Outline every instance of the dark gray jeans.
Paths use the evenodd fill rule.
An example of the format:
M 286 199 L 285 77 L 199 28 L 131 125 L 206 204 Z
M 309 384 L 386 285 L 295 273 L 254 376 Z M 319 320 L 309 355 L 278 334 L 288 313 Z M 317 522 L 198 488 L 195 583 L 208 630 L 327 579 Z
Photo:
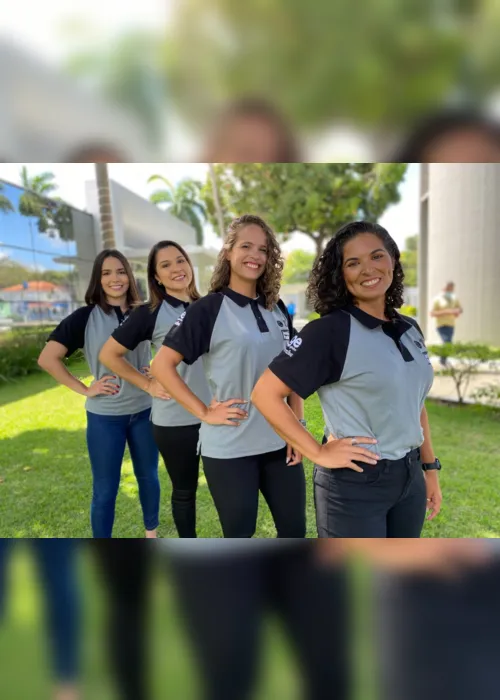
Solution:
M 381 460 L 376 466 L 360 463 L 365 472 L 360 473 L 350 469 L 329 469 L 318 466 L 314 467 L 314 491 L 318 537 L 323 538 L 359 537 L 364 538 L 419 538 L 425 521 L 426 505 L 426 493 L 425 480 L 420 457 L 420 452 L 417 448 L 399 460 Z

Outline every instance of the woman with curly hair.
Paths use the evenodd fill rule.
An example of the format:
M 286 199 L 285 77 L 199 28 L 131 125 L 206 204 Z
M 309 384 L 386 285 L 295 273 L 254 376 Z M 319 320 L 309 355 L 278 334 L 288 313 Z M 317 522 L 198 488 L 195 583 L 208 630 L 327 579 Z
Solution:
M 225 538 L 251 538 L 256 530 L 259 490 L 269 504 L 279 538 L 301 538 L 305 536 L 305 484 L 301 455 L 278 436 L 262 415 L 249 404 L 250 395 L 258 378 L 295 334 L 285 306 L 279 297 L 283 260 L 277 239 L 271 228 L 260 217 L 248 214 L 235 219 L 231 224 L 212 277 L 210 293 L 190 306 L 167 335 L 152 365 L 151 372 L 174 399 L 202 422 L 200 430 L 200 448 L 206 479 L 217 509 Z M 190 366 L 201 356 L 213 399 L 208 407 L 192 392 L 177 372 L 177 367 L 182 361 Z M 303 420 L 303 401 L 290 391 L 289 404 L 296 419 Z
M 434 455 L 424 401 L 432 385 L 433 374 L 421 330 L 414 319 L 400 315 L 397 310 L 403 303 L 403 274 L 398 247 L 387 231 L 377 224 L 360 221 L 344 225 L 330 241 L 313 267 L 307 295 L 321 317 L 307 325 L 278 358 L 274 360 L 253 391 L 252 402 L 287 441 L 316 464 L 314 471 L 314 487 L 318 536 L 323 537 L 361 538 L 420 537 L 427 506 L 430 510 L 430 519 L 438 514 L 442 501 L 437 472 L 441 465 Z M 304 399 L 317 391 L 331 438 L 321 445 L 305 430 L 286 407 L 284 400 L 292 391 Z

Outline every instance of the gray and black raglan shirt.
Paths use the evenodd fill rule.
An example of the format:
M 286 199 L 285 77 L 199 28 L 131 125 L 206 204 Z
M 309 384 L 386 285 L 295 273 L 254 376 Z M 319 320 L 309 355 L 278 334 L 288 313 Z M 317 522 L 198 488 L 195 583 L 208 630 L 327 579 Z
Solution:
M 125 322 L 113 332 L 112 337 L 119 343 L 130 351 L 134 350 L 144 341 L 151 341 L 156 350 L 160 348 L 166 335 L 189 304 L 165 293 L 163 302 L 153 310 L 148 303 L 136 308 Z M 174 427 L 200 424 L 198 419 L 186 410 L 173 399 L 168 400 L 153 398 L 152 411 L 152 423 L 158 426 Z M 211 398 L 201 359 L 189 365 L 182 361 L 176 370 L 189 387 L 207 406 L 210 402 Z
M 164 344 L 182 355 L 185 363 L 191 365 L 201 357 L 212 396 L 219 401 L 241 398 L 249 402 L 244 407 L 250 414 L 238 427 L 202 423 L 200 431 L 201 456 L 228 459 L 277 451 L 285 446 L 285 442 L 280 438 L 258 410 L 250 402 L 251 393 L 257 381 L 272 361 L 285 347 L 294 333 L 286 308 L 281 301 L 271 310 L 266 309 L 264 298 L 251 299 L 227 288 L 219 292 L 210 294 L 190 306 L 165 338 Z
M 379 444 L 366 446 L 386 459 L 397 460 L 424 442 L 420 414 L 433 381 L 433 372 L 421 330 L 415 320 L 396 314 L 390 322 L 378 319 L 353 306 L 338 309 L 308 324 L 302 331 L 270 365 L 271 371 L 291 389 L 304 399 L 317 391 L 322 408 L 327 429 L 337 438 L 360 436 L 377 438 Z
M 99 361 L 99 354 L 103 346 L 112 334 L 128 317 L 129 313 L 123 313 L 119 307 L 114 306 L 108 314 L 98 305 L 89 305 L 78 309 L 60 323 L 58 327 L 49 335 L 48 340 L 56 341 L 67 348 L 66 358 L 79 349 L 83 351 L 91 373 L 97 381 L 104 376 L 114 374 Z M 150 408 L 152 401 L 149 394 L 117 377 L 112 381 L 119 386 L 119 393 L 113 396 L 103 395 L 87 398 L 85 406 L 87 411 L 102 415 L 125 415 L 134 414 Z M 125 357 L 138 371 L 149 366 L 151 361 L 151 345 L 148 340 L 139 344 L 134 350 L 127 353 Z

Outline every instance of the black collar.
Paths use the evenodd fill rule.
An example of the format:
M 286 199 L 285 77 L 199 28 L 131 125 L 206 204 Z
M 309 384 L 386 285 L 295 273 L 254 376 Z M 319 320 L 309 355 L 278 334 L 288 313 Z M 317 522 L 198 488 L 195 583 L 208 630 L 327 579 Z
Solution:
M 407 321 L 398 313 L 394 310 L 394 317 L 390 320 L 386 320 L 380 319 L 371 315 L 352 304 L 346 307 L 346 310 L 355 318 L 366 327 L 370 329 L 375 329 L 380 327 L 391 337 L 399 338 L 407 331 L 411 328 L 411 324 Z
M 248 297 L 240 294 L 236 292 L 228 287 L 226 287 L 222 290 L 222 294 L 228 297 L 242 308 L 248 305 L 249 303 L 254 302 L 265 308 L 266 306 L 266 301 L 264 295 L 259 295 L 255 300 Z
M 170 305 L 175 308 L 182 306 L 186 309 L 189 305 L 189 302 L 185 302 L 171 295 L 166 292 L 164 292 L 163 297 L 166 302 Z

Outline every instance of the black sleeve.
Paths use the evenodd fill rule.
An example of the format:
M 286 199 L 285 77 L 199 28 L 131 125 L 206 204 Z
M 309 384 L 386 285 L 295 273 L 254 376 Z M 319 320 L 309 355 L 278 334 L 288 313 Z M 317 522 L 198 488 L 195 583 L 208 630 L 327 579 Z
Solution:
M 127 319 L 111 334 L 116 341 L 129 350 L 133 350 L 142 342 L 147 340 L 151 341 L 154 331 L 157 316 L 161 307 L 159 304 L 153 312 L 149 304 L 144 304 L 134 309 Z
M 293 391 L 304 399 L 311 395 L 322 386 L 339 381 L 343 371 L 349 342 L 350 330 L 350 318 L 348 314 L 342 311 L 337 311 L 311 322 L 294 338 L 290 342 L 287 347 L 270 365 L 270 370 L 285 384 Z
M 277 304 L 279 308 L 285 316 L 287 320 L 290 335 L 290 339 L 292 339 L 297 335 L 297 331 L 293 326 L 293 322 L 291 317 L 285 304 L 282 299 L 279 299 Z
M 224 296 L 219 293 L 212 293 L 192 304 L 177 320 L 165 337 L 163 344 L 181 354 L 185 363 L 191 366 L 200 356 L 209 352 L 212 333 Z
M 95 305 L 87 305 L 76 310 L 62 321 L 48 336 L 47 341 L 56 341 L 67 348 L 66 358 L 70 356 L 79 349 L 84 348 L 86 326 L 91 313 Z
M 412 317 L 401 315 L 402 318 L 408 322 L 414 327 L 415 327 L 422 337 L 423 338 L 425 337 L 419 325 L 416 320 Z

